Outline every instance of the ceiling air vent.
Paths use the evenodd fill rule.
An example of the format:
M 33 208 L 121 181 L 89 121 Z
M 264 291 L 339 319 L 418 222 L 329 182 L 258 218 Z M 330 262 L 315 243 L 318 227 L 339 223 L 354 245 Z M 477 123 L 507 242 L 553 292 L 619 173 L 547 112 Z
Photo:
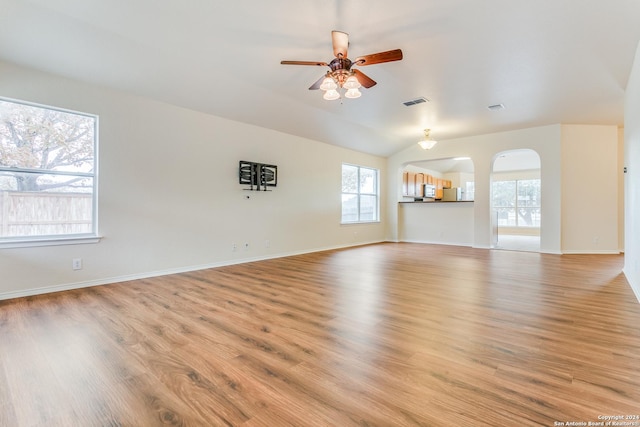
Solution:
M 505 108 L 504 104 L 496 104 L 488 106 L 488 109 L 492 111 L 497 111 L 502 110 Z
M 429 101 L 429 100 L 423 97 L 420 97 L 415 99 L 403 102 L 404 105 L 408 107 L 411 106 L 418 104 L 424 103 Z

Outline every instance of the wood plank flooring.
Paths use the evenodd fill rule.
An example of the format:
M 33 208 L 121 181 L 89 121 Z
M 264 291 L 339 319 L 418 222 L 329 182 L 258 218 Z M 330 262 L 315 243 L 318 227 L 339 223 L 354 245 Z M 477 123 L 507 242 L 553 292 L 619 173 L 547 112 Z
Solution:
M 555 255 L 401 243 L 386 243 L 277 259 L 0 302 L 0 426 L 555 426 L 570 422 L 598 422 L 603 415 L 640 415 L 640 306 L 621 272 L 624 257 L 613 255 Z

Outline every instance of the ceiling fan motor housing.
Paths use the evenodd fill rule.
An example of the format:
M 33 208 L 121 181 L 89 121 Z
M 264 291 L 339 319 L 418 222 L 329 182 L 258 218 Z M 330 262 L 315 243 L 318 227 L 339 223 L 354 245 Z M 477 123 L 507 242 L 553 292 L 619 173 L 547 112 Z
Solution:
M 350 59 L 346 58 L 339 57 L 334 59 L 329 63 L 329 67 L 330 67 L 332 71 L 343 70 L 349 71 L 352 65 L 352 61 Z
M 352 63 L 351 59 L 339 57 L 333 60 L 328 64 L 331 70 L 328 74 L 335 80 L 340 87 L 342 87 L 347 78 L 354 74 L 351 70 Z
M 358 69 L 354 70 L 351 69 L 352 65 L 363 66 L 401 60 L 403 57 L 402 51 L 398 49 L 357 57 L 354 62 L 347 58 L 347 50 L 349 43 L 347 33 L 340 31 L 332 31 L 332 36 L 333 50 L 335 57 L 330 63 L 319 61 L 281 61 L 281 64 L 290 65 L 323 66 L 327 66 L 331 69 L 308 89 L 315 90 L 321 89 L 326 78 L 332 78 L 339 87 L 343 88 L 345 84 L 349 84 L 349 90 L 345 96 L 355 98 L 355 93 L 351 93 L 352 89 L 355 92 L 359 86 L 370 88 L 377 84 L 374 80 L 367 76 Z M 354 79 L 357 83 L 352 83 Z M 351 76 L 352 79 L 348 81 Z

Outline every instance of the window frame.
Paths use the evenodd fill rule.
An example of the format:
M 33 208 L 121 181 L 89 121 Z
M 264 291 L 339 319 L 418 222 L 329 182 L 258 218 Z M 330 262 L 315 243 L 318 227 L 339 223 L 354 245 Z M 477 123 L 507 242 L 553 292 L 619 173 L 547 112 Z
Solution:
M 67 171 L 59 171 L 35 168 L 14 167 L 0 166 L 0 172 L 8 172 L 26 174 L 85 177 L 92 179 L 91 202 L 92 209 L 91 222 L 91 231 L 84 233 L 62 234 L 45 234 L 41 235 L 0 237 L 0 249 L 11 248 L 46 246 L 91 243 L 97 243 L 102 239 L 98 232 L 98 191 L 99 121 L 98 115 L 44 104 L 0 96 L 0 101 L 70 114 L 87 117 L 93 119 L 93 166 L 91 172 Z
M 359 165 L 343 162 L 341 165 L 341 176 L 345 166 L 357 168 L 357 175 L 356 192 L 343 192 L 344 184 L 341 177 L 341 225 L 363 224 L 380 223 L 380 170 L 373 167 Z M 345 205 L 342 199 L 345 195 L 354 196 L 355 194 L 357 201 L 357 221 L 344 221 L 344 211 Z M 361 220 L 361 196 L 375 197 L 375 219 L 369 220 Z M 374 193 L 368 193 L 362 192 L 360 182 L 362 169 L 373 171 L 375 176 L 375 188 Z
M 496 211 L 500 209 L 511 209 L 515 211 L 514 217 L 515 221 L 515 225 L 502 225 L 501 227 L 520 229 L 539 229 L 542 225 L 521 225 L 520 223 L 521 219 L 518 211 L 521 207 L 520 192 L 520 183 L 524 181 L 537 181 L 541 192 L 541 185 L 542 181 L 541 178 L 518 178 L 514 179 L 507 179 L 494 181 L 492 184 L 492 198 L 491 202 L 493 211 Z M 513 182 L 514 186 L 513 195 L 514 193 L 513 206 L 503 206 L 494 204 L 494 185 L 499 182 L 505 183 L 508 182 Z M 539 204 L 532 206 L 525 206 L 521 208 L 539 209 L 540 213 L 540 217 L 537 222 L 541 223 L 541 199 Z

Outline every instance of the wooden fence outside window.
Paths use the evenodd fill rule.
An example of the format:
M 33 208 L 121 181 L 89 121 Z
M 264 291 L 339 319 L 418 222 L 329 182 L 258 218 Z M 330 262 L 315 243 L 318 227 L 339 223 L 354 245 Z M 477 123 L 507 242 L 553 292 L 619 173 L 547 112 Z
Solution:
M 92 233 L 93 211 L 92 194 L 76 193 L 57 193 L 0 191 L 0 238 L 7 237 L 65 235 L 72 234 Z

